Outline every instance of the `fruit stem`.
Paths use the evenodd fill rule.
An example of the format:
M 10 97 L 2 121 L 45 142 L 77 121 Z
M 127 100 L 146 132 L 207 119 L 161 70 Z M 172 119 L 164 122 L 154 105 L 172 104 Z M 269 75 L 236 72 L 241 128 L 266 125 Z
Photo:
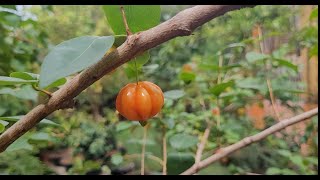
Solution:
M 163 158 L 162 162 L 163 170 L 162 174 L 165 175 L 167 175 L 167 149 L 166 134 L 166 129 L 167 128 L 163 127 L 162 137 L 163 149 Z
M 145 127 L 144 125 L 143 138 L 142 150 L 141 157 L 141 175 L 144 175 L 145 171 L 144 173 L 145 161 L 145 148 L 147 139 L 147 135 L 148 125 L 146 125 Z
M 139 79 L 138 75 L 139 76 L 138 68 L 137 67 L 136 58 L 134 61 L 135 65 L 136 77 L 136 82 L 138 86 Z

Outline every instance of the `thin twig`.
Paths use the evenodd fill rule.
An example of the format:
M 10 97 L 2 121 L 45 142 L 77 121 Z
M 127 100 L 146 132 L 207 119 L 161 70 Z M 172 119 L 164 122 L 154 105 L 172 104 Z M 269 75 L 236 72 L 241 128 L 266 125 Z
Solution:
M 280 121 L 281 118 L 280 117 L 278 110 L 276 108 L 275 99 L 274 97 L 272 88 L 271 83 L 269 78 L 266 78 L 267 84 L 268 89 L 271 102 L 273 110 L 275 113 L 278 121 Z
M 132 33 L 129 28 L 126 17 L 123 6 L 120 6 L 121 11 L 124 23 L 127 35 L 128 36 L 132 35 Z
M 276 116 L 278 121 L 280 121 L 280 119 L 281 119 L 278 111 L 276 107 L 275 100 L 273 94 L 272 86 L 270 80 L 268 76 L 268 74 L 267 74 L 266 79 L 268 89 L 271 102 L 273 110 Z M 265 54 L 265 47 L 263 41 L 264 43 L 262 36 L 263 38 L 263 33 L 261 29 L 261 27 L 262 26 L 258 25 L 258 35 L 260 42 L 259 41 L 260 49 L 261 53 Z M 268 73 L 270 72 L 270 68 L 268 68 L 267 64 L 265 64 L 265 68 L 267 73 Z
M 141 175 L 144 175 L 145 171 L 144 172 L 145 162 L 145 150 L 147 138 L 147 134 L 148 126 L 149 126 L 147 123 L 147 125 L 142 128 L 144 128 L 143 135 L 143 142 L 142 146 L 141 161 Z
M 200 170 L 221 159 L 236 151 L 241 149 L 251 144 L 262 140 L 268 136 L 294 124 L 301 122 L 310 118 L 318 114 L 318 108 L 316 108 L 306 112 L 288 119 L 285 119 L 268 128 L 261 132 L 255 135 L 247 137 L 236 143 L 221 149 L 219 152 L 209 157 L 197 164 L 195 164 L 191 167 L 182 173 L 180 174 L 183 175 L 189 175 L 194 174 Z
M 163 158 L 162 162 L 164 163 L 162 163 L 163 169 L 162 174 L 165 175 L 167 175 L 167 149 L 166 134 L 166 129 L 167 128 L 163 127 L 163 134 L 162 138 L 163 146 Z
M 207 144 L 208 137 L 209 137 L 212 126 L 212 123 L 211 123 L 209 118 L 206 118 L 206 120 L 207 126 L 201 139 L 201 141 L 199 145 L 198 146 L 196 153 L 195 160 L 195 164 L 198 164 L 201 160 L 202 154 L 205 148 L 206 142 Z M 202 97 L 200 99 L 200 105 L 202 106 L 202 110 L 205 111 L 206 111 L 206 109 L 204 101 Z

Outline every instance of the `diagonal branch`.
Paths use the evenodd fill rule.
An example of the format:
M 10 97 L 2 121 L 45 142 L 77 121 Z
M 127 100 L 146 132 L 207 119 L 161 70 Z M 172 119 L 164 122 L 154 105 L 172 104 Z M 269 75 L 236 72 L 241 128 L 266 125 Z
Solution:
M 73 78 L 70 82 L 66 84 L 60 89 L 52 94 L 52 96 L 47 103 L 41 104 L 37 106 L 28 113 L 20 120 L 4 132 L 0 137 L 0 152 L 3 152 L 8 146 L 33 127 L 44 118 L 53 112 L 61 108 L 63 102 L 71 100 L 92 84 L 104 76 L 135 57 L 136 55 L 161 44 L 169 40 L 179 36 L 189 36 L 198 27 L 209 21 L 230 11 L 231 11 L 247 7 L 255 7 L 252 5 L 202 5 L 200 6 L 196 6 L 182 11 L 170 19 L 150 29 L 139 33 L 139 35 L 135 34 L 128 37 L 127 41 L 133 42 L 131 43 L 124 43 L 114 51 L 106 55 L 97 63 L 88 68 L 78 75 Z
M 195 164 L 191 167 L 182 173 L 181 175 L 189 175 L 194 174 L 200 170 L 219 160 L 224 157 L 225 157 L 234 152 L 251 144 L 259 141 L 274 133 L 279 131 L 289 126 L 308 119 L 318 114 L 318 108 L 315 108 L 315 109 L 305 112 L 301 114 L 288 119 L 283 120 L 276 124 L 255 135 L 247 137 L 238 142 L 234 144 L 221 149 L 221 151 L 211 156 L 197 164 Z

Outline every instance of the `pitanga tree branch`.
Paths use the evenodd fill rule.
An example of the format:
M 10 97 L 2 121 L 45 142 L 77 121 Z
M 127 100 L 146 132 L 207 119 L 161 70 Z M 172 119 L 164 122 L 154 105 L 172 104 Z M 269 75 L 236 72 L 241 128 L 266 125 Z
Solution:
M 220 152 L 213 155 L 198 163 L 196 163 L 191 167 L 182 173 L 181 175 L 189 175 L 194 174 L 200 170 L 205 168 L 211 164 L 225 157 L 234 152 L 247 146 L 251 144 L 262 140 L 268 136 L 294 124 L 301 122 L 310 118 L 318 114 L 318 108 L 315 108 L 315 109 L 305 112 L 301 114 L 288 119 L 283 120 L 276 124 L 255 135 L 247 137 L 236 143 L 221 149 L 221 151 Z
M 131 43 L 124 43 L 114 51 L 106 55 L 97 63 L 93 65 L 74 77 L 70 82 L 66 84 L 60 89 L 52 94 L 52 97 L 45 103 L 38 105 L 28 113 L 20 120 L 4 132 L 0 137 L 0 152 L 5 151 L 8 146 L 32 128 L 44 118 L 59 109 L 65 107 L 66 102 L 70 102 L 85 89 L 105 75 L 127 62 L 133 59 L 137 55 L 145 51 L 161 44 L 169 40 L 179 36 L 189 36 L 198 27 L 209 21 L 230 11 L 236 10 L 247 7 L 255 7 L 252 5 L 203 5 L 199 6 L 195 6 L 180 12 L 172 18 L 148 30 L 134 34 L 128 37 L 127 42 Z

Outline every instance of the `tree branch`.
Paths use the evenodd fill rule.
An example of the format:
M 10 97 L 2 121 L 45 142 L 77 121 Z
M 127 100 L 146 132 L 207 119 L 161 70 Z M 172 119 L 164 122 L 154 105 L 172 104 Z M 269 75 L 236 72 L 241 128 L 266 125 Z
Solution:
M 182 173 L 180 174 L 183 175 L 189 175 L 194 174 L 200 170 L 219 160 L 224 157 L 225 157 L 234 152 L 251 144 L 259 141 L 274 133 L 279 131 L 289 126 L 308 119 L 318 114 L 318 108 L 315 108 L 315 109 L 305 112 L 301 114 L 288 119 L 283 120 L 276 124 L 255 135 L 247 137 L 238 142 L 234 144 L 221 149 L 219 152 L 209 157 L 197 164 L 195 164 L 191 167 Z
M 71 100 L 96 81 L 120 66 L 134 58 L 138 54 L 150 49 L 178 36 L 185 36 L 189 35 L 198 27 L 209 21 L 230 11 L 231 11 L 247 7 L 255 7 L 252 5 L 203 5 L 197 6 L 182 11 L 169 20 L 162 23 L 157 26 L 145 31 L 129 36 L 127 40 L 133 43 L 124 43 L 114 51 L 106 55 L 97 63 L 88 68 L 73 78 L 70 82 L 66 84 L 60 89 L 52 94 L 52 96 L 47 103 L 41 104 L 37 106 L 28 113 L 20 120 L 4 132 L 0 137 L 0 152 L 2 152 L 13 142 L 33 127 L 44 118 L 53 112 L 61 108 L 63 102 Z

